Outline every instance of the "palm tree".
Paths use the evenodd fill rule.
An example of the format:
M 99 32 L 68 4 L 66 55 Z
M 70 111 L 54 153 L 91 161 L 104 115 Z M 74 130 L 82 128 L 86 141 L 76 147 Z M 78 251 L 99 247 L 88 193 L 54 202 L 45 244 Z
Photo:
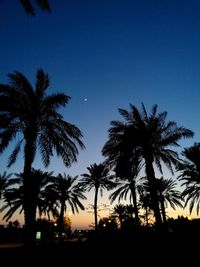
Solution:
M 7 222 L 12 217 L 18 209 L 20 215 L 24 210 L 24 173 L 16 173 L 14 178 L 9 179 L 6 189 L 3 195 L 3 201 L 6 203 L 2 206 L 1 211 L 8 210 L 3 217 Z M 29 181 L 31 184 L 32 191 L 30 192 L 32 198 L 34 210 L 35 218 L 37 209 L 39 216 L 46 212 L 47 208 L 46 201 L 45 189 L 50 180 L 52 176 L 52 172 L 45 172 L 38 170 L 32 169 L 30 177 L 29 176 Z M 49 207 L 48 211 L 51 212 L 55 217 L 56 213 L 56 209 Z
M 158 195 L 159 203 L 163 221 L 165 224 L 167 220 L 166 217 L 166 209 L 168 205 L 175 210 L 177 206 L 183 208 L 182 201 L 183 200 L 181 194 L 177 189 L 176 191 L 177 183 L 172 178 L 166 179 L 165 180 L 162 176 L 161 178 L 156 178 L 156 184 Z M 141 186 L 141 187 L 145 192 L 145 194 L 142 194 L 147 196 L 150 195 L 150 190 L 147 178 L 145 177 L 141 179 L 143 183 Z M 150 198 L 149 206 L 151 209 L 151 200 Z
M 149 224 L 149 216 L 152 209 L 151 199 L 150 194 L 147 190 L 145 184 L 141 184 L 137 187 L 139 194 L 139 204 L 145 211 L 145 215 L 143 216 L 145 221 L 146 221 L 146 226 L 150 225 Z
M 35 16 L 36 12 L 35 14 L 35 9 L 33 5 L 30 0 L 20 0 L 20 3 L 24 9 L 27 14 L 30 15 Z M 42 11 L 46 11 L 50 12 L 51 11 L 50 7 L 49 2 L 48 0 L 35 0 L 36 4 Z
M 138 225 L 140 224 L 138 208 L 137 201 L 137 190 L 136 179 L 140 170 L 140 166 L 137 164 L 138 165 L 133 164 L 129 165 L 128 163 L 130 162 L 126 161 L 126 164 L 122 165 L 124 166 L 124 170 L 123 172 L 121 168 L 122 173 L 120 174 L 119 174 L 118 170 L 116 170 L 116 174 L 118 174 L 121 176 L 117 184 L 117 188 L 114 192 L 113 191 L 109 197 L 110 201 L 111 199 L 111 204 L 118 198 L 119 203 L 122 199 L 126 200 L 128 195 L 129 195 L 130 201 L 133 205 L 134 206 L 134 210 L 136 225 Z M 127 174 L 126 176 L 125 173 L 126 172 Z M 121 175 L 125 175 L 124 177 Z
M 156 179 L 158 194 L 160 202 L 162 217 L 164 223 L 166 223 L 166 208 L 168 205 L 168 204 L 175 210 L 177 206 L 183 208 L 182 201 L 181 193 L 177 190 L 176 191 L 177 184 L 172 178 L 166 179 L 165 180 L 162 176 L 160 179 Z
M 111 150 L 109 152 L 109 156 L 106 160 L 106 164 L 108 164 L 115 172 L 117 177 L 119 177 L 119 180 L 117 184 L 119 187 L 110 197 L 112 203 L 119 196 L 119 201 L 124 198 L 125 200 L 130 190 L 130 200 L 132 201 L 135 208 L 135 214 L 136 224 L 138 225 L 140 224 L 138 208 L 137 201 L 136 179 L 142 167 L 139 156 L 138 156 L 136 150 L 134 154 L 131 148 L 130 150 L 129 132 L 125 130 L 123 135 L 121 134 L 116 134 L 115 139 L 115 146 L 108 145 Z M 103 148 L 103 153 L 106 148 Z
M 1 175 L 0 173 L 0 200 L 2 197 L 2 195 L 5 191 L 7 187 L 9 179 L 10 178 L 12 174 L 8 174 L 5 172 Z
M 100 163 L 100 164 L 93 163 L 95 164 L 90 165 L 87 169 L 90 173 L 85 173 L 81 175 L 83 177 L 78 184 L 82 189 L 86 191 L 90 191 L 93 187 L 95 191 L 94 202 L 94 210 L 95 226 L 95 230 L 97 230 L 98 220 L 98 214 L 97 207 L 99 190 L 102 196 L 103 194 L 103 189 L 110 190 L 114 188 L 115 184 L 112 180 L 114 178 L 113 175 L 110 175 L 110 171 L 108 167 L 104 164 Z
M 120 148 L 121 138 L 123 135 L 129 145 L 129 154 L 133 157 L 139 157 L 140 161 L 145 163 L 145 169 L 150 189 L 152 204 L 157 227 L 162 223 L 159 205 L 158 193 L 156 189 L 156 182 L 154 164 L 157 166 L 162 174 L 162 169 L 161 163 L 162 161 L 173 174 L 173 166 L 177 164 L 178 154 L 177 152 L 171 149 L 171 146 L 178 146 L 178 141 L 182 138 L 192 137 L 193 133 L 192 131 L 183 127 L 178 127 L 175 121 L 166 122 L 167 112 L 157 113 L 157 105 L 153 106 L 150 114 L 148 114 L 143 103 L 142 104 L 142 109 L 140 112 L 135 105 L 130 104 L 130 111 L 119 109 L 119 112 L 125 120 L 127 122 L 111 121 L 111 127 L 109 130 L 109 139 L 104 146 L 102 151 L 103 155 L 113 160 L 115 153 Z
M 61 239 L 64 228 L 64 216 L 67 209 L 67 203 L 68 203 L 73 213 L 77 212 L 78 214 L 79 210 L 79 208 L 84 211 L 84 207 L 83 205 L 80 201 L 80 199 L 86 199 L 81 188 L 76 184 L 75 184 L 77 180 L 78 176 L 72 177 L 69 175 L 64 174 L 64 175 L 60 174 L 60 172 L 57 176 L 52 179 L 50 185 L 47 186 L 46 190 L 47 192 L 51 192 L 51 195 L 54 195 L 54 199 L 60 203 L 60 212 L 58 216 L 59 237 L 61 241 Z
M 185 159 L 181 161 L 177 168 L 180 173 L 179 178 L 179 180 L 183 182 L 181 186 L 185 186 L 185 188 L 182 194 L 183 197 L 186 198 L 185 204 L 185 208 L 189 203 L 189 211 L 191 215 L 193 209 L 196 203 L 196 209 L 197 215 L 199 214 L 200 204 L 200 143 L 194 143 L 194 145 L 188 148 L 185 148 L 182 154 L 185 158 Z
M 34 225 L 34 211 L 33 202 L 31 196 L 31 184 L 29 181 L 32 165 L 38 148 L 42 157 L 42 161 L 47 168 L 54 151 L 62 158 L 65 166 L 69 167 L 74 161 L 77 161 L 78 150 L 77 146 L 85 148 L 81 140 L 82 134 L 80 130 L 74 125 L 65 121 L 63 117 L 57 110 L 61 107 L 65 107 L 70 99 L 67 95 L 60 93 L 49 95 L 46 92 L 49 86 L 49 77 L 42 69 L 38 69 L 36 76 L 35 90 L 26 77 L 21 73 L 17 71 L 8 75 L 9 79 L 9 84 L 0 84 L 0 154 L 4 151 L 10 143 L 16 139 L 17 143 L 12 153 L 9 158 L 8 167 L 14 164 L 22 146 L 24 143 L 24 171 L 24 209 L 26 236 L 25 243 L 32 245 L 35 241 L 35 238 L 33 229 Z
M 136 179 L 142 167 L 140 163 L 139 157 L 135 155 L 132 155 L 132 151 L 128 148 L 130 148 L 129 140 L 126 135 L 118 136 L 117 137 L 117 146 L 115 147 L 115 151 L 111 153 L 109 158 L 106 160 L 106 164 L 108 164 L 113 169 L 116 174 L 117 177 L 119 177 L 119 181 L 117 182 L 117 186 L 119 187 L 116 191 L 112 193 L 110 197 L 111 201 L 111 203 L 118 197 L 119 197 L 119 201 L 124 198 L 126 200 L 127 195 L 130 191 L 130 201 L 134 203 L 133 204 L 135 208 L 135 214 L 136 224 L 139 225 L 140 223 L 139 219 L 139 215 L 137 203 Z
M 117 217 L 119 221 L 120 230 L 121 228 L 122 230 L 123 222 L 127 217 L 126 206 L 122 204 L 118 204 L 114 206 L 112 216 Z

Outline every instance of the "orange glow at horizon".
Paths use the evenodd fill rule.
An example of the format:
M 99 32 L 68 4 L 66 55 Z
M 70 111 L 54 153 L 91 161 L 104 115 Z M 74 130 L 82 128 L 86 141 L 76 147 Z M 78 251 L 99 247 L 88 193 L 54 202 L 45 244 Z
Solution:
M 73 214 L 71 211 L 67 212 L 66 216 L 69 217 L 72 223 L 72 230 L 78 229 L 91 229 L 94 224 L 94 214 L 92 209 L 91 208 L 89 212 L 86 208 L 86 210 L 80 211 L 79 213 Z M 173 218 L 177 218 L 178 216 L 182 216 L 186 217 L 190 220 L 195 218 L 199 218 L 196 213 L 196 209 L 190 215 L 188 209 L 184 209 L 178 208 L 176 210 L 170 209 L 172 208 L 167 208 L 166 210 L 167 216 L 168 218 L 172 217 Z M 108 206 L 108 208 L 104 210 L 99 211 L 98 214 L 98 220 L 99 220 L 104 217 L 108 217 L 111 212 L 111 208 L 116 205 L 114 204 L 115 205 Z M 15 213 L 17 214 L 11 218 L 10 221 L 18 220 L 21 225 L 23 225 L 24 221 L 24 219 L 23 214 L 19 214 Z M 4 220 L 3 219 L 3 213 L 0 213 L 0 224 L 5 224 L 9 223 Z

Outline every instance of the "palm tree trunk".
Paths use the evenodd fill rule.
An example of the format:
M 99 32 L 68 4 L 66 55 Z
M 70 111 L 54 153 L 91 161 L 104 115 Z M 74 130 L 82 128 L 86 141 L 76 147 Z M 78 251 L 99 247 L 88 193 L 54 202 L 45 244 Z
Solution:
M 36 238 L 35 240 L 36 235 L 35 228 L 36 208 L 35 202 L 32 196 L 31 191 L 31 187 L 30 182 L 29 180 L 31 175 L 29 174 L 31 173 L 30 162 L 29 164 L 25 164 L 24 171 L 24 200 L 23 205 L 24 211 L 25 231 L 25 236 L 24 243 L 26 247 L 31 247 L 35 246 L 36 242 Z M 27 163 L 27 160 L 24 161 Z
M 94 205 L 94 210 L 95 224 L 95 230 L 97 230 L 98 222 L 98 212 L 97 207 L 98 193 L 98 188 L 95 188 L 95 192 Z
M 64 223 L 63 225 L 64 218 L 64 214 L 65 200 L 63 201 L 62 199 L 61 204 L 61 208 L 59 218 L 58 224 L 59 234 L 59 242 L 63 241 L 62 240 L 62 234 L 64 230 Z
M 153 161 L 152 161 L 150 156 L 146 156 L 145 160 L 146 168 L 146 173 L 149 184 L 151 197 L 152 205 L 154 213 L 155 219 L 155 223 L 157 228 L 160 229 L 162 222 L 161 213 L 160 215 L 159 201 L 157 189 L 156 182 L 156 180 L 153 165 Z
M 131 186 L 131 192 L 133 200 L 133 202 L 135 217 L 136 225 L 138 226 L 140 225 L 139 214 L 137 204 L 136 192 L 135 183 Z
M 27 247 L 32 247 L 36 245 L 36 231 L 35 227 L 36 213 L 36 206 L 34 197 L 32 193 L 31 182 L 33 181 L 30 181 L 31 177 L 31 173 L 33 158 L 33 153 L 34 153 L 33 149 L 34 145 L 34 141 L 30 141 L 30 137 L 29 136 L 29 140 L 26 139 L 24 155 L 25 160 L 24 161 L 24 171 L 23 175 L 24 179 L 24 203 L 23 201 L 24 214 L 25 230 L 24 245 Z
M 160 192 L 160 197 L 161 209 L 163 222 L 165 225 L 167 220 L 166 219 L 166 215 L 164 202 L 164 198 L 162 194 Z

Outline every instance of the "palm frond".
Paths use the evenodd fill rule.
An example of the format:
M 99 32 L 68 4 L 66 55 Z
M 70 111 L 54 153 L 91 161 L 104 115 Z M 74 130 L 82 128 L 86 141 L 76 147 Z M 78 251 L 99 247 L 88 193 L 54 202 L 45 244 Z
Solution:
M 20 2 L 26 13 L 29 15 L 35 16 L 36 15 L 34 6 L 32 4 L 30 0 L 20 0 Z M 49 3 L 49 1 L 47 0 L 36 0 L 36 3 L 41 10 L 50 12 L 51 10 Z
M 9 168 L 9 167 L 15 163 L 18 155 L 20 151 L 21 145 L 23 141 L 24 140 L 20 140 L 15 147 L 12 153 L 9 158 L 7 167 Z

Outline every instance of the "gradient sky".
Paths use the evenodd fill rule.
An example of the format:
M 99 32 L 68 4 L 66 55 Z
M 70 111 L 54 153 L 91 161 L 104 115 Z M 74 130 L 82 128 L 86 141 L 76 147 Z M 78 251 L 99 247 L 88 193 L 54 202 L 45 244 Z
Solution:
M 16 70 L 21 71 L 34 85 L 37 68 L 42 68 L 49 74 L 51 83 L 49 93 L 58 91 L 64 92 L 71 97 L 70 103 L 62 112 L 65 119 L 79 127 L 83 133 L 86 149 L 80 152 L 77 163 L 73 164 L 70 168 L 66 168 L 58 158 L 53 158 L 48 170 L 73 175 L 79 175 L 85 172 L 90 164 L 102 162 L 101 150 L 106 141 L 111 120 L 121 119 L 117 108 L 129 109 L 129 102 L 140 108 L 142 101 L 149 111 L 153 104 L 157 104 L 159 111 L 168 111 L 168 120 L 175 120 L 179 126 L 184 126 L 194 131 L 195 135 L 193 139 L 180 141 L 181 149 L 200 141 L 200 120 L 199 111 L 200 89 L 200 0 L 194 0 L 101 0 L 49 0 L 52 10 L 51 14 L 43 13 L 38 8 L 36 17 L 27 16 L 17 0 L 0 0 L 0 31 L 1 35 L 0 48 L 0 83 L 8 82 L 7 74 Z M 7 171 L 6 164 L 9 154 L 9 148 L 1 157 L 1 172 L 20 172 L 23 168 L 23 157 L 19 158 L 16 164 Z M 43 168 L 39 156 L 35 161 L 34 167 Z M 93 196 L 89 194 L 87 203 L 91 203 Z M 81 219 L 79 215 L 74 221 L 81 224 Z M 166 171 L 165 177 L 172 177 Z M 99 203 L 106 201 L 100 198 Z

